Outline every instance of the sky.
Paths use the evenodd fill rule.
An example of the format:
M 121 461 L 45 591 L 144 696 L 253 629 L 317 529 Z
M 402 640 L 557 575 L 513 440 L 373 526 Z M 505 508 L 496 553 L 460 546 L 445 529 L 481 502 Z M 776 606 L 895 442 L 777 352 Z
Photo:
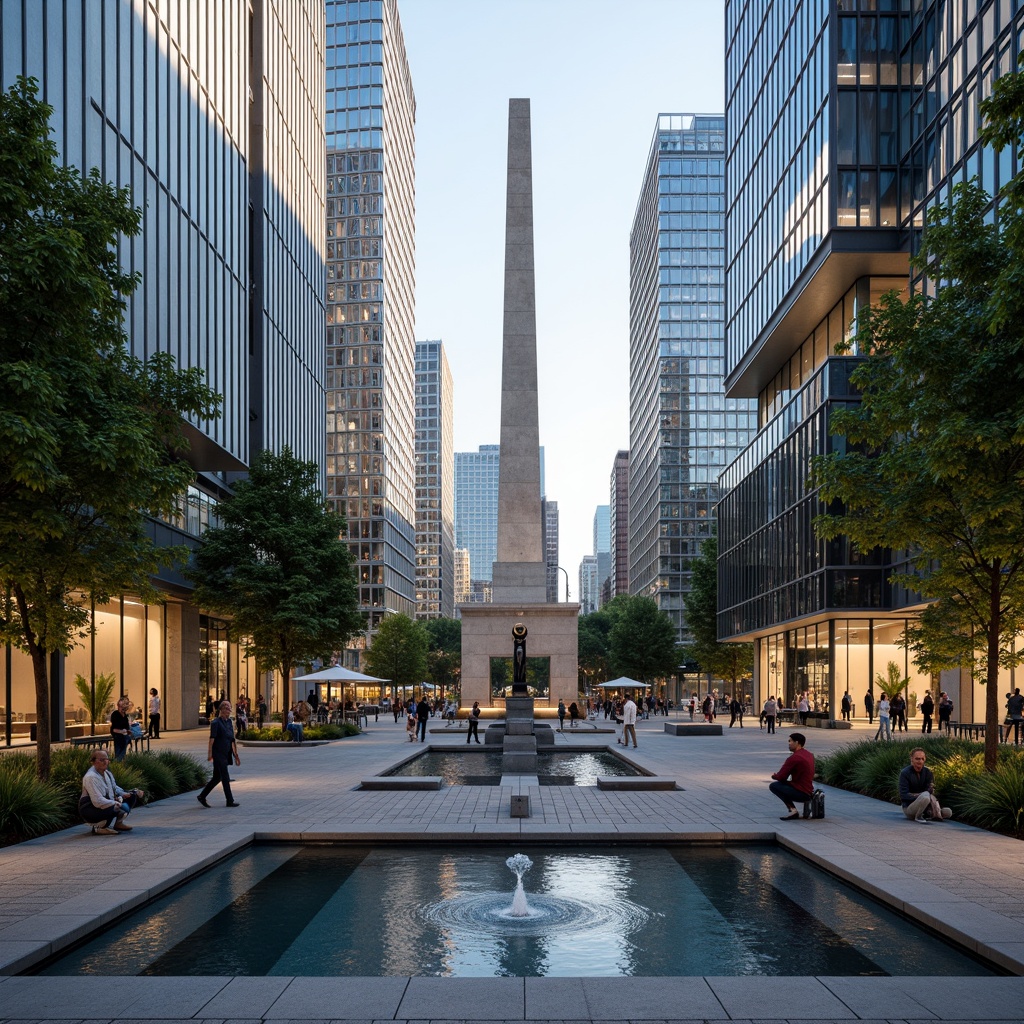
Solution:
M 531 99 L 540 442 L 545 448 L 546 497 L 559 503 L 561 565 L 567 570 L 572 600 L 578 600 L 578 567 L 584 555 L 593 553 L 593 519 L 596 506 L 609 503 L 609 482 L 615 452 L 629 447 L 629 236 L 659 113 L 722 113 L 724 109 L 724 3 L 712 0 L 398 0 L 416 100 L 416 339 L 443 340 L 453 377 L 456 452 L 499 442 L 505 181 L 508 99 Z

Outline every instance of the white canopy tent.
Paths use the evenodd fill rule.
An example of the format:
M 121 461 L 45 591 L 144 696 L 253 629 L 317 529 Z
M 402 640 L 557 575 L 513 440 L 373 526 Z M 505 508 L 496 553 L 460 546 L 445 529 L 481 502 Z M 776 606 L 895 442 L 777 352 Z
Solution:
M 598 685 L 599 689 L 650 689 L 650 684 L 644 683 L 624 676 Z
M 351 670 L 339 665 L 334 665 L 306 675 L 293 677 L 293 682 L 327 683 L 328 700 L 330 699 L 332 682 L 340 683 L 343 704 L 345 683 L 383 683 L 391 681 Z

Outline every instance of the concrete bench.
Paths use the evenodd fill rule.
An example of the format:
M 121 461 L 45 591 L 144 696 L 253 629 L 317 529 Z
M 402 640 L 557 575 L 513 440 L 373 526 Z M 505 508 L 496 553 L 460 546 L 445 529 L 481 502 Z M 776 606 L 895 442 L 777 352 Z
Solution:
M 359 788 L 366 790 L 440 790 L 443 780 L 441 776 L 383 776 L 361 780 Z
M 602 790 L 627 791 L 674 790 L 678 788 L 676 780 L 668 777 L 648 776 L 617 776 L 607 777 L 597 776 L 597 787 Z
M 720 724 L 700 723 L 665 722 L 664 729 L 669 735 L 680 736 L 688 735 L 693 736 L 723 736 L 723 728 Z

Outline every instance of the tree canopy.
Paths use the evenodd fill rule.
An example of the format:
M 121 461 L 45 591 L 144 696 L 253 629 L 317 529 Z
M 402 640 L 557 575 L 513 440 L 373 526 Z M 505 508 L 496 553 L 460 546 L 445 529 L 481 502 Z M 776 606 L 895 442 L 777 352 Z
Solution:
M 675 672 L 679 662 L 676 629 L 669 616 L 660 610 L 653 598 L 636 596 L 624 597 L 614 613 L 614 621 L 609 633 L 608 660 L 609 674 L 627 676 L 641 682 L 649 682 L 659 677 L 669 676 Z M 609 606 L 619 600 L 618 596 Z
M 217 509 L 222 524 L 207 531 L 188 573 L 195 584 L 193 600 L 198 606 L 228 617 L 230 634 L 240 641 L 261 670 L 273 669 L 281 673 L 286 694 L 293 667 L 321 657 L 326 661 L 363 627 L 351 554 L 341 538 L 345 531 L 345 519 L 328 508 L 321 492 L 316 464 L 297 459 L 287 447 L 279 454 L 262 451 L 250 466 L 249 478 L 236 484 L 234 496 Z
M 1014 639 L 1024 625 L 1024 308 L 1020 282 L 1024 267 L 1024 189 L 1018 176 L 1009 186 L 993 223 L 990 197 L 973 182 L 955 186 L 950 204 L 930 210 L 921 249 L 911 263 L 934 288 L 933 296 L 888 294 L 859 321 L 857 341 L 869 354 L 850 378 L 861 391 L 861 402 L 835 415 L 831 429 L 848 443 L 815 460 L 814 473 L 824 501 L 837 503 L 815 522 L 819 533 L 829 538 L 844 533 L 863 551 L 877 546 L 909 551 L 911 570 L 894 576 L 894 581 L 932 600 L 905 638 L 921 668 L 976 667 L 986 675 L 986 769 L 995 770 L 1000 714 L 999 667 L 1021 662 L 1024 650 Z M 1024 90 L 1016 74 L 996 81 L 994 97 L 983 106 L 988 122 L 982 136 L 998 148 L 1019 138 L 1024 119 Z
M 395 687 L 412 686 L 416 687 L 425 680 L 427 669 L 427 655 L 429 643 L 429 635 L 424 625 L 401 613 L 393 613 L 383 618 L 367 652 L 366 659 L 370 671 L 373 675 L 390 680 Z
M 84 177 L 76 169 L 61 166 L 48 130 L 52 109 L 37 99 L 34 80 L 21 79 L 0 98 L 0 567 L 0 587 L 6 596 L 0 611 L 0 639 L 28 653 L 34 668 L 37 725 L 37 773 L 49 777 L 51 733 L 48 654 L 71 650 L 88 633 L 91 601 L 101 603 L 128 591 L 148 601 L 158 598 L 150 576 L 188 554 L 183 548 L 155 548 L 147 528 L 149 517 L 170 516 L 195 475 L 185 458 L 189 446 L 181 428 L 182 418 L 210 419 L 218 414 L 219 398 L 204 384 L 201 370 L 179 370 L 166 352 L 141 361 L 129 355 L 123 312 L 139 278 L 123 272 L 116 256 L 119 241 L 138 234 L 141 218 L 128 193 L 103 181 L 95 169 Z
M 686 659 L 698 662 L 703 671 L 731 681 L 734 691 L 738 680 L 752 673 L 754 653 L 752 644 L 722 643 L 718 640 L 717 616 L 718 610 L 717 538 L 714 534 L 703 542 L 699 556 L 691 564 L 691 588 L 684 596 L 687 626 L 694 640 L 685 650 Z
M 461 674 L 461 639 L 462 625 L 461 620 L 441 617 L 423 621 L 422 625 L 428 636 L 428 676 L 431 682 L 442 687 L 447 691 L 457 690 Z

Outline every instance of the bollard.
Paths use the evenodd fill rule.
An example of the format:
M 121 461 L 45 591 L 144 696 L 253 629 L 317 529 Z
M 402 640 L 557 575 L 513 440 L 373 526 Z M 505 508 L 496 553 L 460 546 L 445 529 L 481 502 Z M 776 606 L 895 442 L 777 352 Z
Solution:
M 512 795 L 511 800 L 510 816 L 513 818 L 525 818 L 530 817 L 530 800 L 529 795 Z

